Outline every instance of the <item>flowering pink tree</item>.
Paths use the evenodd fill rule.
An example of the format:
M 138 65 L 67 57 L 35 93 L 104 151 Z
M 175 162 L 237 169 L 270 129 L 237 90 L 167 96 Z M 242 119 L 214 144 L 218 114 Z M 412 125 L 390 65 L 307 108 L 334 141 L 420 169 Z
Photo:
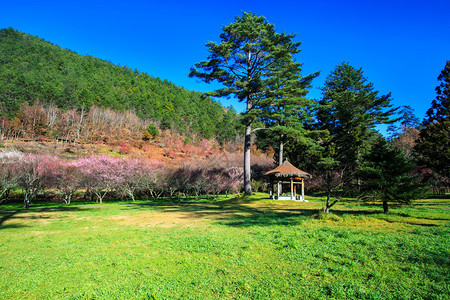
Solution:
M 187 172 L 185 172 L 185 177 L 186 175 L 188 179 L 186 188 L 190 191 L 194 193 L 195 197 L 197 201 L 200 194 L 200 193 L 204 191 L 209 179 L 204 169 L 200 168 L 197 168 L 193 169 L 187 169 Z
M 227 173 L 226 180 L 225 192 L 226 194 L 231 193 L 239 193 L 243 185 L 243 181 L 244 171 L 242 167 L 231 167 L 226 170 L 226 175 Z
M 216 198 L 218 194 L 219 194 L 226 189 L 225 188 L 227 185 L 226 178 L 224 173 L 223 170 L 217 170 L 213 171 L 209 171 L 207 174 L 208 178 L 208 182 L 205 186 L 205 190 L 208 195 L 213 194 L 215 198 Z
M 205 189 L 205 187 L 210 179 L 207 175 L 206 170 L 200 167 L 191 166 L 187 165 L 180 168 L 174 171 L 170 177 L 169 183 L 172 189 L 182 192 L 186 195 L 190 195 L 194 194 L 197 201 L 199 196 Z
M 102 203 L 105 196 L 113 190 L 120 194 L 129 196 L 134 202 L 136 193 L 148 191 L 154 198 L 158 198 L 164 190 L 165 186 L 165 165 L 160 162 L 148 162 L 136 159 L 120 158 L 103 155 L 104 156 L 93 156 L 80 159 L 69 164 L 75 168 L 81 173 L 81 184 L 88 190 L 93 192 L 96 196 L 98 202 Z
M 61 177 L 61 163 L 58 158 L 46 155 L 23 154 L 17 164 L 15 170 L 17 173 L 17 182 L 19 187 L 23 189 L 25 196 L 24 200 L 25 206 L 28 210 L 30 204 L 36 197 L 39 192 L 45 189 L 55 187 L 57 179 Z
M 140 183 L 142 191 L 148 192 L 156 202 L 162 194 L 167 190 L 168 184 L 168 179 L 172 173 L 172 170 L 166 166 L 163 162 L 157 161 L 152 161 L 147 165 L 150 166 L 150 170 Z
M 155 191 L 155 187 L 159 180 L 158 173 L 161 171 L 159 167 L 163 165 L 159 163 L 149 163 L 146 161 L 135 159 L 123 159 L 121 162 L 121 174 L 118 175 L 121 176 L 121 180 L 118 181 L 118 186 L 116 187 L 119 192 L 128 196 L 135 202 L 135 196 L 137 192 L 142 192 L 149 188 L 154 192 Z
M 0 152 L 0 202 L 2 202 L 3 197 L 8 194 L 11 189 L 15 188 L 18 184 L 18 176 L 17 167 L 20 161 L 22 160 L 23 154 L 19 152 L 13 151 L 8 152 Z
M 61 172 L 61 176 L 56 179 L 56 187 L 59 189 L 63 196 L 63 201 L 68 205 L 70 205 L 73 196 L 78 189 L 82 188 L 82 183 L 83 177 L 81 173 L 78 168 L 73 165 L 72 162 L 65 162 L 60 164 Z
M 125 178 L 122 176 L 124 164 L 120 158 L 104 155 L 99 156 L 92 156 L 76 160 L 70 164 L 76 168 L 81 172 L 82 180 L 81 179 L 82 184 L 86 189 L 88 191 L 92 191 L 97 197 L 97 202 L 102 203 L 105 196 L 114 189 L 122 185 Z

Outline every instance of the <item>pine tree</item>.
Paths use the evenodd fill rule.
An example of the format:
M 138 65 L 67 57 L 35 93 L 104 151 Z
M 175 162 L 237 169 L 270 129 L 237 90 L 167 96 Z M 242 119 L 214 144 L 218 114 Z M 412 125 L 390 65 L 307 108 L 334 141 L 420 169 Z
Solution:
M 378 200 L 382 201 L 384 214 L 389 212 L 388 205 L 389 202 L 404 203 L 408 204 L 411 200 L 419 198 L 422 194 L 418 185 L 414 182 L 414 178 L 408 174 L 414 169 L 413 164 L 406 158 L 400 149 L 390 147 L 388 143 L 382 137 L 378 137 L 376 142 L 369 153 L 365 155 L 365 162 L 363 167 L 358 171 L 363 181 L 363 194 L 366 199 L 371 200 Z
M 245 13 L 241 16 L 237 16 L 234 23 L 223 27 L 220 36 L 221 41 L 219 44 L 212 42 L 206 44 L 210 54 L 206 61 L 199 62 L 191 69 L 190 77 L 196 77 L 208 83 L 213 81 L 217 81 L 225 86 L 207 94 L 220 97 L 234 95 L 238 100 L 246 102 L 245 121 L 244 164 L 244 186 L 246 194 L 251 194 L 250 150 L 251 144 L 252 124 L 260 116 L 261 110 L 272 105 L 273 99 L 270 87 L 276 84 L 283 73 L 297 72 L 301 65 L 294 60 L 294 55 L 299 52 L 300 43 L 293 41 L 295 34 L 277 33 L 273 24 L 269 23 L 264 17 L 255 15 L 251 13 Z
M 348 188 L 355 178 L 356 171 L 361 164 L 363 154 L 373 139 L 375 132 L 374 128 L 378 124 L 395 122 L 389 118 L 397 110 L 392 108 L 390 94 L 380 96 L 364 75 L 362 69 L 357 69 L 345 62 L 335 67 L 326 80 L 325 85 L 322 89 L 322 98 L 318 104 L 316 129 L 329 132 L 321 137 L 321 145 L 324 150 L 321 155 L 318 165 L 320 169 L 324 174 L 327 188 L 327 201 L 325 211 L 328 211 L 331 206 L 330 199 L 332 192 L 337 189 Z
M 307 145 L 312 145 L 315 141 L 309 137 L 310 131 L 304 125 L 313 120 L 312 112 L 311 108 L 313 104 L 313 100 L 305 98 L 311 86 L 311 81 L 320 74 L 318 72 L 302 77 L 299 72 L 290 74 L 284 73 L 282 79 L 281 77 L 271 89 L 273 94 L 272 99 L 272 105 L 262 110 L 261 118 L 272 132 L 267 135 L 273 143 L 274 140 L 278 145 L 278 154 L 279 166 L 283 163 L 285 145 L 289 142 L 295 142 L 296 144 Z
M 427 111 L 426 116 L 422 123 L 423 128 L 420 133 L 418 143 L 416 144 L 415 151 L 418 157 L 418 163 L 430 168 L 434 171 L 443 176 L 450 178 L 450 90 L 450 61 L 447 61 L 445 68 L 438 77 L 440 84 L 436 88 L 437 97 L 432 102 L 431 108 Z

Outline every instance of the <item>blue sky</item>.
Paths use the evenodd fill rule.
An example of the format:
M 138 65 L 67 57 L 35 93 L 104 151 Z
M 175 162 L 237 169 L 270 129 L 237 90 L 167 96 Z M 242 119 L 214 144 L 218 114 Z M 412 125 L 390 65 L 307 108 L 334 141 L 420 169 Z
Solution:
M 205 42 L 218 41 L 222 26 L 233 22 L 235 17 L 245 11 L 265 16 L 275 26 L 277 31 L 297 34 L 296 41 L 302 41 L 302 52 L 295 58 L 303 64 L 304 75 L 321 70 L 321 76 L 314 80 L 309 97 L 320 98 L 319 87 L 323 85 L 326 77 L 335 66 L 345 61 L 358 68 L 362 68 L 366 77 L 382 95 L 391 92 L 394 106 L 409 105 L 414 108 L 417 116 L 422 119 L 436 95 L 434 89 L 438 84 L 437 77 L 450 57 L 450 24 L 448 20 L 450 0 L 333 1 L 329 0 L 299 1 L 180 1 L 176 0 L 156 1 L 63 1 L 8 1 L 2 0 L 0 4 L 0 28 L 10 27 L 34 35 L 83 55 L 88 54 L 165 79 L 190 90 L 203 91 L 212 90 L 215 86 L 202 83 L 188 77 L 190 67 L 207 57 Z M 221 99 L 223 106 L 232 105 L 239 111 L 244 109 L 236 100 Z

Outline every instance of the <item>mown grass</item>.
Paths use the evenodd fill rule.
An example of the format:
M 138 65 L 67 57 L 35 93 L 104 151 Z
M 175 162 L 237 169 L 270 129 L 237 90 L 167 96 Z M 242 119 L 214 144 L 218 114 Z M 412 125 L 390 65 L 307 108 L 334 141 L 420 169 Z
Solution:
M 222 201 L 178 204 L 170 203 L 146 203 L 115 205 L 38 208 L 30 211 L 18 210 L 0 211 L 0 299 L 15 299 L 59 298 L 68 299 L 208 299 L 212 298 L 269 299 L 448 299 L 450 295 L 449 282 L 450 250 L 450 199 L 432 199 L 421 201 L 417 205 L 392 207 L 389 215 L 382 214 L 379 205 L 361 203 L 350 200 L 337 204 L 330 215 L 320 214 L 321 198 L 315 198 L 309 203 L 263 200 L 260 194 L 249 198 L 233 198 Z

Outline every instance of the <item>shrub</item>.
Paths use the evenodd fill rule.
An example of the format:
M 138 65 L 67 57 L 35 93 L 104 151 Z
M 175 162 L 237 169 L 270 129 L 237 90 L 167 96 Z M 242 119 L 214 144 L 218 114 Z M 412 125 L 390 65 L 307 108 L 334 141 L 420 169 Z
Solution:
M 144 133 L 144 140 L 150 140 L 155 138 L 159 135 L 159 131 L 157 127 L 153 124 L 149 124 L 145 132 Z

